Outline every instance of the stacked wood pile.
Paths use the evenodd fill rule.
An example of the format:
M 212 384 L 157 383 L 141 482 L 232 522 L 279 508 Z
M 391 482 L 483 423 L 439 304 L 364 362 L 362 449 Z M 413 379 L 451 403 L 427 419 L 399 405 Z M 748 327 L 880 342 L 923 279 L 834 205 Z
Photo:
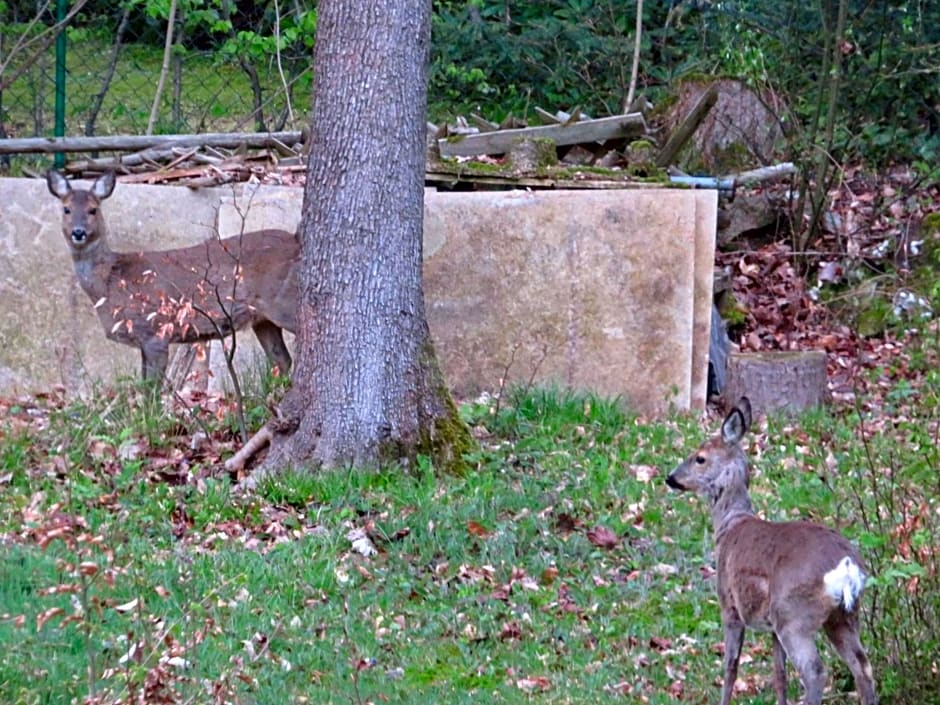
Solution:
M 124 183 L 177 183 L 196 188 L 246 181 L 290 185 L 303 183 L 306 171 L 305 134 L 300 132 L 275 133 L 232 133 L 189 135 L 124 136 L 77 138 L 0 140 L 0 153 L 110 152 L 110 156 L 102 157 L 92 156 L 68 162 L 63 170 L 71 176 L 93 178 L 108 170 L 116 170 Z
M 727 197 L 740 178 L 686 180 L 672 165 L 717 101 L 714 87 L 703 94 L 663 140 L 653 131 L 640 111 L 596 119 L 575 108 L 569 112 L 535 109 L 541 124 L 531 126 L 511 116 L 498 125 L 475 114 L 446 125 L 428 124 L 427 183 L 447 188 L 595 188 L 656 187 L 676 181 L 694 186 L 716 188 Z M 117 170 L 123 183 L 175 183 L 197 188 L 239 182 L 302 185 L 305 179 L 308 135 L 300 132 L 12 139 L 0 140 L 0 155 L 20 153 L 87 153 L 91 156 L 70 161 L 64 169 L 70 176 L 93 178 L 107 170 Z M 792 173 L 792 164 L 785 169 L 774 168 L 773 178 Z M 748 172 L 747 178 L 753 181 L 755 172 Z

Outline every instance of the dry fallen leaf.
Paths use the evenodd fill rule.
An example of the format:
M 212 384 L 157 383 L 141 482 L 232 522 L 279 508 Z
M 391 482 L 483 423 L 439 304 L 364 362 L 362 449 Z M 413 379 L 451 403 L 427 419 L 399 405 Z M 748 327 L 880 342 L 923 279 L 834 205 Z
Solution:
M 481 538 L 485 538 L 489 536 L 490 532 L 481 524 L 473 520 L 469 520 L 467 523 L 467 529 L 470 534 Z
M 54 607 L 46 610 L 37 615 L 37 631 L 40 631 L 43 627 L 51 618 L 64 613 L 64 609 L 60 607 Z
M 520 689 L 526 692 L 545 692 L 549 690 L 551 686 L 549 679 L 543 676 L 536 676 L 538 677 L 521 678 L 516 681 L 516 686 Z
M 638 481 L 646 483 L 651 481 L 658 473 L 658 468 L 648 465 L 638 465 L 630 467 L 632 472 Z
M 136 598 L 130 601 L 114 607 L 115 611 L 120 612 L 129 612 L 136 609 L 140 603 L 139 599 Z
M 378 552 L 365 530 L 361 528 L 354 528 L 347 533 L 346 537 L 352 544 L 352 549 L 361 555 L 367 557 L 374 555 Z
M 599 525 L 587 531 L 587 537 L 592 544 L 598 547 L 606 549 L 612 549 L 618 546 L 620 541 L 616 533 L 605 527 Z

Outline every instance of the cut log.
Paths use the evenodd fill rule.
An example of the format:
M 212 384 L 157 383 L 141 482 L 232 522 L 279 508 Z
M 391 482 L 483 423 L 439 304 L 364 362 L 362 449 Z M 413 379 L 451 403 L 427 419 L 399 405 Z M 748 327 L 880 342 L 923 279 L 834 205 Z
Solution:
M 646 134 L 647 126 L 642 114 L 636 113 L 567 124 L 548 125 L 450 137 L 438 141 L 440 153 L 443 157 L 474 156 L 485 154 L 504 154 L 510 151 L 514 142 L 520 138 L 533 139 L 551 139 L 559 146 L 609 140 L 619 138 L 631 138 Z
M 723 396 L 727 404 L 733 404 L 742 396 L 748 397 L 755 412 L 780 412 L 795 414 L 809 408 L 825 404 L 829 399 L 826 368 L 827 357 L 824 351 L 786 351 L 782 352 L 732 353 L 727 362 L 726 390 Z

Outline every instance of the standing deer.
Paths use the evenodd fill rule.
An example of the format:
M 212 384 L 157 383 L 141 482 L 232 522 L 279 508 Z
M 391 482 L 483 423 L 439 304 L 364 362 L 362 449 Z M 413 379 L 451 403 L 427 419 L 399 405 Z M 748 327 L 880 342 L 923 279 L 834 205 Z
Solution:
M 202 244 L 173 250 L 125 253 L 110 250 L 101 205 L 114 191 L 115 175 L 108 172 L 98 178 L 89 190 L 73 189 L 64 176 L 52 169 L 47 174 L 47 187 L 63 204 L 62 232 L 69 247 L 79 284 L 92 301 L 108 339 L 141 349 L 143 379 L 162 380 L 167 366 L 169 344 L 197 342 L 220 338 L 251 325 L 270 362 L 287 375 L 292 359 L 283 340 L 282 329 L 296 331 L 299 286 L 294 265 L 300 248 L 295 235 L 281 230 L 260 230 L 225 239 L 211 238 Z
M 723 421 L 719 435 L 707 441 L 669 475 L 666 481 L 671 488 L 696 492 L 710 500 L 716 548 L 718 594 L 725 639 L 724 672 L 721 705 L 730 704 L 746 626 L 773 633 L 775 683 L 778 705 L 786 705 L 787 683 L 786 658 L 794 663 L 803 683 L 806 705 L 820 705 L 826 674 L 814 641 L 821 628 L 853 674 L 862 705 L 876 705 L 877 699 L 871 668 L 858 634 L 858 605 L 865 581 L 862 561 L 856 548 L 835 530 L 805 521 L 778 523 L 756 518 L 748 492 L 748 462 L 739 442 L 751 423 L 751 406 L 744 396 Z

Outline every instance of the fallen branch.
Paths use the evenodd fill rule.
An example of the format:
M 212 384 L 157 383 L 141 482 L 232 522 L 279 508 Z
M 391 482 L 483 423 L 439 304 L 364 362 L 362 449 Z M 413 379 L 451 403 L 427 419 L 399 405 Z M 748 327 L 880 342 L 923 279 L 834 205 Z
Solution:
M 273 435 L 269 422 L 263 426 L 230 458 L 224 464 L 225 470 L 229 473 L 236 473 L 244 469 L 247 462 L 271 442 Z M 241 482 L 240 485 L 253 487 L 257 480 L 256 478 L 253 483 L 249 483 L 254 474 Z
M 785 162 L 778 164 L 759 168 L 738 173 L 731 177 L 738 186 L 748 187 L 779 180 L 796 174 L 797 170 L 794 164 L 790 162 Z
M 21 138 L 0 140 L 0 154 L 112 151 L 134 151 L 155 148 L 189 147 L 206 146 L 232 148 L 243 146 L 250 148 L 277 148 L 286 144 L 296 144 L 303 141 L 302 131 L 285 132 L 184 134 L 143 136 L 126 135 L 87 137 L 40 138 Z

